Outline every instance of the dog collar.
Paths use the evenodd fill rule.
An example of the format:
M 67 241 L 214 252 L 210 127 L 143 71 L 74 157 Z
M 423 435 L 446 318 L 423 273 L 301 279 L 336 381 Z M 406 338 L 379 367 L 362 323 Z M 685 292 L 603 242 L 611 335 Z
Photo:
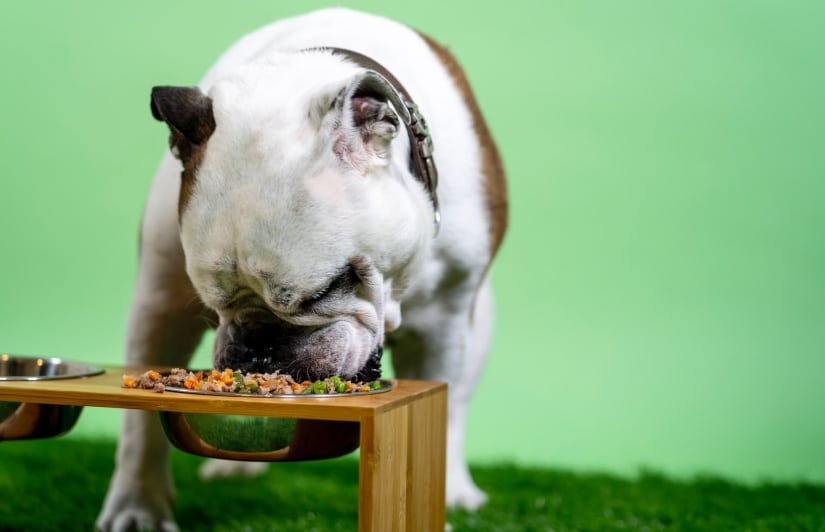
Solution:
M 351 50 L 332 47 L 310 48 L 309 50 L 325 50 L 344 57 L 368 70 L 367 75 L 388 98 L 404 124 L 410 141 L 410 169 L 413 175 L 422 183 L 429 194 L 433 206 L 435 230 L 434 236 L 438 234 L 441 219 L 437 195 L 438 173 L 433 157 L 433 142 L 425 119 L 418 107 L 406 90 L 392 73 L 372 58 Z

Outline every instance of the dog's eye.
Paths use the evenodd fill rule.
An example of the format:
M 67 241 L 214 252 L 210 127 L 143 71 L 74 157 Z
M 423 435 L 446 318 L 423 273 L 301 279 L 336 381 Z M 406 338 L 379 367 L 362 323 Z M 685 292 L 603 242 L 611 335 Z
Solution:
M 332 295 L 349 292 L 355 289 L 359 281 L 353 266 L 348 264 L 331 280 L 329 284 L 304 301 L 304 306 L 310 306 L 323 300 Z
M 317 301 L 321 299 L 327 294 L 328 294 L 330 290 L 332 285 L 330 284 L 312 296 L 311 296 L 310 300 L 313 301 Z

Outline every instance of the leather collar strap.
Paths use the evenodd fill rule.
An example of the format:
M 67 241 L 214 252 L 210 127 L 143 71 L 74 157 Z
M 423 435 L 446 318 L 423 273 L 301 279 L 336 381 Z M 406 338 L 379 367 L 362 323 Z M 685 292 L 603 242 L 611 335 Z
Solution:
M 425 120 L 418 107 L 401 84 L 391 72 L 373 59 L 360 53 L 345 49 L 331 47 L 311 49 L 314 50 L 327 50 L 344 57 L 368 70 L 368 74 L 375 74 L 377 83 L 382 88 L 389 89 L 382 91 L 393 106 L 404 124 L 410 141 L 410 169 L 413 175 L 422 183 L 429 194 L 433 205 L 435 229 L 434 235 L 438 233 L 441 219 L 437 194 L 438 175 L 433 156 L 433 142 Z

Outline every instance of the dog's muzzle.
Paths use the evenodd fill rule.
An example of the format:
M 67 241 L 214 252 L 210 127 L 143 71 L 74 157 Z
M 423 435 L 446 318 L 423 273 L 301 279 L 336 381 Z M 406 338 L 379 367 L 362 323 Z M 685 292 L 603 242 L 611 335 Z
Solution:
M 355 369 L 348 360 L 360 354 L 351 352 L 347 335 L 350 328 L 349 324 L 340 322 L 320 328 L 298 326 L 282 323 L 231 325 L 218 333 L 213 358 L 213 366 L 220 370 L 228 368 L 244 372 L 265 373 L 277 372 L 288 374 L 298 381 L 323 379 L 334 375 L 358 381 L 371 381 L 380 377 L 383 350 L 381 344 L 373 346 L 365 358 L 365 362 Z

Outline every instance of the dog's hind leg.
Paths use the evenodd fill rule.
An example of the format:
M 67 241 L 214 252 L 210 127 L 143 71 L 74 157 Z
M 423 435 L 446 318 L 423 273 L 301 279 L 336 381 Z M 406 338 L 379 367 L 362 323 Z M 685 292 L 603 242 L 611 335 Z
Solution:
M 468 406 L 484 368 L 491 345 L 493 318 L 493 301 L 489 278 L 485 278 L 477 291 L 458 290 L 449 296 L 403 309 L 402 328 L 390 340 L 394 368 L 398 377 L 448 381 L 449 388 L 448 405 L 447 468 L 447 504 L 474 511 L 486 502 L 488 496 L 473 483 L 466 461 L 464 445 Z
M 208 318 L 185 272 L 183 252 L 178 239 L 177 218 L 177 184 L 180 180 L 176 162 L 166 157 L 149 198 L 142 228 L 138 275 L 127 325 L 126 364 L 150 366 L 185 366 L 208 326 Z M 169 463 L 170 447 L 155 412 L 127 409 L 124 413 L 116 458 L 116 466 L 103 507 L 96 524 L 98 529 L 115 531 L 141 529 L 176 530 L 172 512 L 173 486 Z
M 467 351 L 457 381 L 450 383 L 452 389 L 450 393 L 448 418 L 447 477 L 447 495 L 449 504 L 471 510 L 475 510 L 487 501 L 486 493 L 477 488 L 470 475 L 465 456 L 465 439 L 468 407 L 487 362 L 487 358 L 492 347 L 494 312 L 492 290 L 490 280 L 486 277 L 477 295 L 471 320 L 471 331 L 467 341 Z
M 256 462 L 213 459 L 206 459 L 198 469 L 198 475 L 203 480 L 212 480 L 224 478 L 250 477 L 254 477 L 262 475 L 268 471 L 268 463 L 264 462 Z

